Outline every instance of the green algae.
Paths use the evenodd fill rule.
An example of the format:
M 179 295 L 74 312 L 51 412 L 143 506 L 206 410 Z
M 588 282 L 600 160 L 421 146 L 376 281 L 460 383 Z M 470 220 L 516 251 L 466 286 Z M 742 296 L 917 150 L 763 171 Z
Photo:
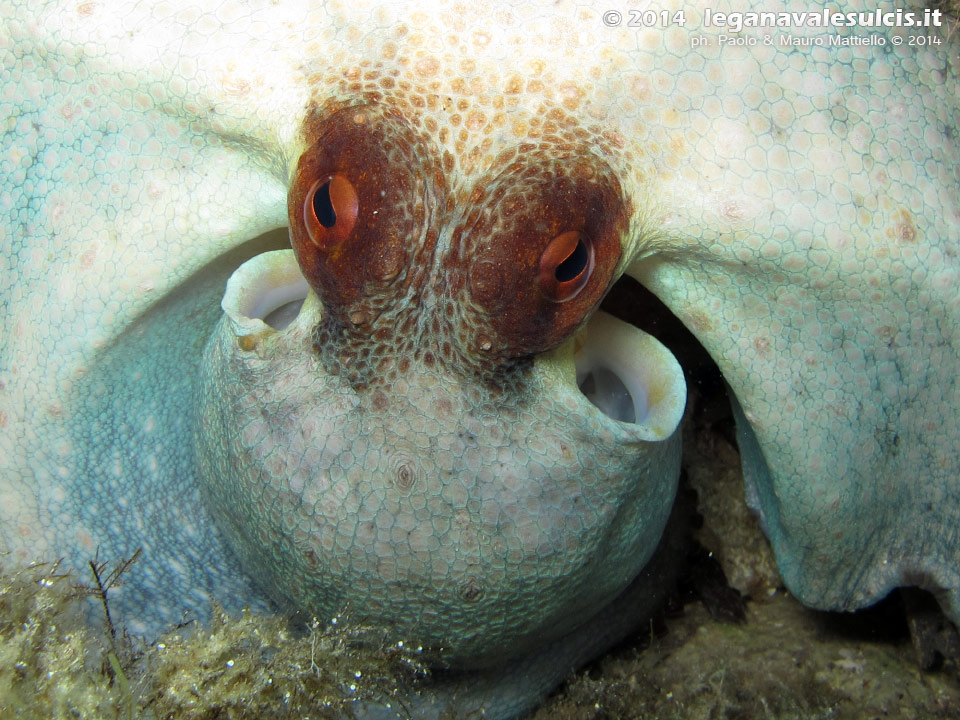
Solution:
M 665 632 L 634 639 L 578 674 L 533 715 L 533 720 L 599 720 L 605 718 L 681 720 L 756 720 L 914 718 L 937 720 L 960 717 L 960 683 L 954 663 L 939 673 L 921 673 L 905 633 L 867 632 L 856 616 L 822 614 L 803 608 L 784 591 L 761 533 L 744 506 L 737 450 L 711 423 L 693 422 L 685 430 L 685 472 L 700 498 L 700 541 L 716 553 L 732 584 L 749 599 L 745 624 L 728 624 L 714 620 L 699 602 L 688 604 L 681 615 L 664 620 Z M 404 718 L 403 698 L 415 692 L 427 661 L 418 651 L 388 643 L 375 629 L 352 626 L 347 617 L 306 623 L 248 613 L 232 618 L 216 607 L 208 627 L 189 626 L 168 632 L 153 644 L 141 643 L 104 623 L 88 625 L 90 597 L 108 607 L 109 591 L 119 574 L 94 561 L 100 571 L 93 587 L 79 583 L 54 565 L 35 565 L 0 577 L 0 718 L 188 720 L 350 718 L 360 702 L 391 703 Z
M 647 649 L 623 648 L 581 674 L 539 710 L 532 720 L 599 720 L 603 718 L 678 720 L 787 720 L 903 718 L 944 719 L 960 717 L 960 682 L 948 673 L 923 673 L 915 665 L 909 640 L 877 641 L 831 631 L 824 622 L 823 614 L 807 610 L 783 593 L 767 603 L 749 603 L 745 625 L 719 624 L 699 605 L 689 605 L 683 617 L 669 620 L 667 635 L 653 641 Z
M 216 609 L 210 627 L 175 629 L 150 646 L 86 621 L 85 597 L 98 594 L 50 562 L 0 573 L 0 717 L 61 720 L 348 718 L 358 701 L 392 702 L 403 716 L 402 698 L 426 672 L 418 652 L 385 643 L 374 629 L 351 626 L 348 621 L 313 622 L 296 630 L 287 619 L 244 614 L 235 619 Z M 533 720 L 598 720 L 602 718 L 656 718 L 660 720 L 754 720 L 912 718 L 947 719 L 960 717 L 960 684 L 955 665 L 940 673 L 921 673 L 906 638 L 877 640 L 838 632 L 817 613 L 802 608 L 779 587 L 769 554 L 742 505 L 742 492 L 733 492 L 729 450 L 710 437 L 694 451 L 705 462 L 720 455 L 719 466 L 704 474 L 690 471 L 695 483 L 722 475 L 724 487 L 699 486 L 709 516 L 700 537 L 718 553 L 732 582 L 752 599 L 743 626 L 713 621 L 701 605 L 688 605 L 682 617 L 669 619 L 665 636 L 635 639 L 578 674 L 533 715 Z M 960 0 L 933 2 L 957 18 Z
M 154 644 L 141 643 L 112 627 L 91 625 L 83 606 L 88 595 L 101 596 L 102 588 L 79 585 L 55 564 L 37 564 L 0 576 L 0 716 L 7 718 L 48 718 L 52 720 L 123 720 L 148 719 L 221 720 L 352 717 L 352 708 L 365 700 L 393 706 L 401 718 L 405 715 L 403 701 L 418 678 L 426 674 L 419 651 L 394 644 L 387 647 L 380 632 L 336 618 L 329 622 L 294 625 L 286 618 L 246 614 L 234 619 L 216 607 L 210 626 L 178 629 L 165 634 Z
M 61 572 L 57 564 L 39 564 L 0 576 L 0 716 L 11 717 L 90 720 L 129 717 L 129 705 L 124 701 L 122 688 L 111 680 L 106 652 L 107 645 L 84 625 L 80 608 L 80 596 L 73 587 L 67 574 Z
M 150 646 L 122 637 L 116 653 L 106 629 L 84 624 L 83 595 L 55 565 L 36 565 L 0 577 L 0 717 L 68 719 L 273 719 L 350 717 L 358 701 L 392 702 L 403 718 L 402 696 L 413 690 L 424 671 L 420 654 L 385 644 L 375 630 L 351 627 L 348 621 L 314 623 L 298 632 L 287 619 L 246 614 L 234 619 L 217 610 L 210 626 L 172 631 Z M 682 616 L 668 619 L 666 634 L 637 639 L 634 645 L 620 648 L 581 673 L 534 715 L 534 720 L 581 720 L 607 718 L 659 718 L 663 720 L 836 718 L 844 720 L 879 718 L 960 718 L 960 683 L 955 672 L 923 673 L 916 666 L 908 638 L 878 639 L 837 630 L 837 620 L 804 608 L 783 592 L 764 602 L 749 602 L 745 625 L 715 622 L 698 602 L 687 606 Z
M 237 619 L 217 610 L 211 626 L 186 635 L 175 633 L 163 636 L 147 659 L 149 687 L 143 703 L 160 716 L 199 720 L 219 718 L 335 718 L 349 716 L 354 703 L 370 701 L 392 705 L 403 716 L 403 696 L 410 691 L 413 679 L 426 673 L 415 650 L 409 652 L 400 645 L 385 646 L 379 633 L 341 621 L 325 624 L 313 620 L 305 634 L 297 634 L 283 618 L 257 616 L 247 612 Z

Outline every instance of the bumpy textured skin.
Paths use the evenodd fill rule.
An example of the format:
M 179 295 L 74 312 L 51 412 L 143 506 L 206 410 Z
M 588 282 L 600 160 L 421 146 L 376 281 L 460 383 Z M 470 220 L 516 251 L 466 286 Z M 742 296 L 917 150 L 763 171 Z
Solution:
M 494 385 L 421 358 L 429 350 L 410 351 L 407 372 L 385 372 L 383 382 L 368 376 L 360 390 L 348 370 L 358 374 L 382 364 L 378 356 L 329 373 L 324 366 L 326 352 L 312 352 L 322 319 L 319 303 L 305 309 L 288 331 L 244 338 L 243 348 L 225 320 L 205 356 L 199 415 L 207 420 L 198 430 L 198 471 L 206 487 L 208 504 L 241 556 L 244 567 L 284 604 L 333 610 L 344 606 L 391 626 L 392 634 L 446 649 L 443 659 L 450 665 L 473 667 L 506 660 L 559 637 L 611 601 L 644 566 L 658 542 L 675 491 L 679 462 L 678 434 L 666 442 L 645 442 L 635 425 L 616 422 L 595 411 L 575 387 L 565 387 L 555 365 L 572 365 L 572 358 L 503 371 Z
M 260 603 L 201 500 L 193 443 L 200 427 L 215 446 L 241 417 L 197 417 L 194 408 L 205 345 L 215 326 L 223 284 L 238 263 L 271 245 L 260 234 L 287 224 L 287 189 L 310 138 L 310 120 L 350 105 L 371 104 L 397 116 L 423 141 L 414 158 L 443 180 L 441 223 L 415 240 L 442 247 L 480 188 L 525 155 L 595 157 L 612 173 L 627 211 L 617 272 L 629 272 L 657 294 L 706 346 L 736 395 L 745 471 L 789 589 L 810 606 L 853 609 L 878 599 L 899 583 L 935 588 L 955 621 L 960 617 L 960 386 L 960 260 L 958 41 L 940 30 L 878 30 L 883 37 L 935 35 L 940 45 L 789 48 L 765 45 L 757 29 L 755 47 L 723 47 L 689 2 L 686 26 L 605 27 L 604 7 L 570 3 L 368 3 L 218 3 L 207 12 L 190 3 L 11 3 L 2 7 L 2 256 L 0 260 L 0 538 L 17 560 L 63 556 L 80 569 L 98 547 L 110 557 L 145 551 L 117 599 L 134 631 L 177 619 L 186 607 L 202 612 L 213 595 L 239 605 Z M 556 449 L 555 427 L 576 426 L 567 446 L 582 465 L 603 466 L 626 449 L 567 406 L 575 390 L 542 354 L 519 380 L 500 386 L 515 407 L 533 401 L 545 415 L 499 414 L 484 410 L 488 389 L 461 390 L 463 372 L 429 374 L 417 358 L 405 392 L 385 386 L 386 403 L 367 395 L 370 439 L 351 448 L 361 463 L 396 470 L 396 458 L 376 446 L 394 436 L 399 454 L 439 432 L 442 443 L 430 449 L 422 489 L 432 469 L 462 450 L 446 422 L 499 439 L 476 449 L 476 469 L 495 453 L 511 480 L 540 482 L 544 523 L 529 526 L 554 562 L 533 592 L 552 592 L 553 573 L 566 573 L 600 501 L 632 521 L 645 508 L 608 477 L 604 497 L 590 495 L 600 476 L 578 479 L 589 511 L 566 510 L 571 526 L 554 525 L 544 462 L 521 443 L 530 431 Z M 277 449 L 289 446 L 275 410 L 339 385 L 305 337 L 291 357 L 320 377 L 309 389 L 293 383 L 268 414 Z M 458 517 L 438 518 L 416 507 L 415 527 L 375 524 L 377 542 L 393 543 L 403 529 L 432 551 Z M 389 606 L 394 565 L 352 575 L 373 603 Z M 271 389 L 267 373 L 244 385 L 211 369 L 216 390 L 257 403 Z M 471 584 L 468 558 L 438 596 L 482 599 L 505 589 Z M 518 494 L 492 495 L 475 507 L 466 501 L 465 535 L 483 513 L 509 514 Z M 535 621 L 571 627 L 582 618 L 569 591 Z M 279 539 L 242 516 L 226 522 L 228 538 L 241 530 L 275 554 Z M 287 599 L 301 587 L 280 569 L 270 577 L 274 593 Z M 613 462 L 654 478 L 657 454 Z M 464 649 L 464 657 L 508 653 L 489 624 L 493 646 Z M 329 501 L 322 517 L 337 526 L 350 507 Z M 451 359 L 477 364 L 466 340 L 451 348 Z M 295 513 L 275 518 L 294 537 L 302 518 Z M 427 385 L 451 400 L 437 406 L 419 392 Z M 277 512 L 285 501 L 276 490 L 261 514 Z M 794 29 L 797 38 L 822 35 L 818 29 Z M 303 488 L 290 476 L 285 493 Z

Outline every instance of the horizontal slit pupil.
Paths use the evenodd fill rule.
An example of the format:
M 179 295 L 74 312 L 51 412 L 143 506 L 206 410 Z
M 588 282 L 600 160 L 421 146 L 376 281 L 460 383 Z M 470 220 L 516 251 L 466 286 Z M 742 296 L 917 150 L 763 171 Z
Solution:
M 313 206 L 316 217 L 322 226 L 326 228 L 330 228 L 334 226 L 336 222 L 336 213 L 330 197 L 330 180 L 318 188 L 314 195 L 313 202 Z
M 587 266 L 588 258 L 587 250 L 582 240 L 579 240 L 576 246 L 569 256 L 556 267 L 555 274 L 556 280 L 561 283 L 573 280 L 579 276 Z

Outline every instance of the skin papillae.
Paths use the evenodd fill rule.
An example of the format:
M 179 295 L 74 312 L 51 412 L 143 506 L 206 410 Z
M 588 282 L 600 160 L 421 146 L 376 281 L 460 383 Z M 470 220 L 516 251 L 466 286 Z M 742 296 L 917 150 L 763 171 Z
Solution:
M 581 3 L 369 3 L 223 3 L 206 12 L 195 3 L 6 3 L 3 7 L 0 306 L 0 543 L 16 562 L 58 558 L 78 569 L 96 554 L 140 558 L 115 596 L 115 611 L 134 632 L 153 633 L 190 612 L 204 618 L 214 597 L 232 609 L 278 605 L 319 615 L 347 608 L 399 636 L 422 638 L 456 668 L 477 673 L 475 705 L 508 717 L 597 649 L 595 626 L 627 632 L 622 591 L 655 598 L 660 570 L 642 579 L 665 522 L 679 471 L 679 431 L 654 421 L 659 402 L 684 402 L 672 370 L 646 376 L 650 416 L 617 419 L 597 410 L 577 387 L 574 358 L 645 354 L 651 345 L 639 331 L 610 326 L 605 347 L 592 348 L 594 308 L 617 277 L 629 273 L 661 299 L 712 355 L 730 387 L 750 504 L 759 512 L 788 589 L 810 607 L 855 610 L 903 584 L 931 589 L 955 623 L 960 617 L 960 259 L 958 40 L 946 26 L 745 27 L 739 34 L 695 3 L 664 3 L 654 18 Z M 281 278 L 307 296 L 293 323 L 273 328 L 253 311 Z M 509 685 L 505 665 L 546 679 L 528 691 Z M 756 10 L 806 12 L 809 7 L 771 2 Z M 714 13 L 749 10 L 710 4 Z

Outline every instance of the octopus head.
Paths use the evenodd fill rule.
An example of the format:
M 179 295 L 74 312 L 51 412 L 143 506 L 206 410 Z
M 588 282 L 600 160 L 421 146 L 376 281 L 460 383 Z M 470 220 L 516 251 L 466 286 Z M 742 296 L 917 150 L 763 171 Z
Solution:
M 614 172 L 586 141 L 545 152 L 532 145 L 507 148 L 481 178 L 457 177 L 452 159 L 400 116 L 377 105 L 354 105 L 317 113 L 304 133 L 309 140 L 292 176 L 288 202 L 292 248 L 256 256 L 233 273 L 223 301 L 225 315 L 206 348 L 195 435 L 199 470 L 212 513 L 248 572 L 281 603 L 320 615 L 346 610 L 356 617 L 376 617 L 399 635 L 445 649 L 448 662 L 474 666 L 522 652 L 591 616 L 637 576 L 657 544 L 672 502 L 679 470 L 679 423 L 686 399 L 682 372 L 671 354 L 652 337 L 594 310 L 621 271 L 621 244 L 632 212 Z

